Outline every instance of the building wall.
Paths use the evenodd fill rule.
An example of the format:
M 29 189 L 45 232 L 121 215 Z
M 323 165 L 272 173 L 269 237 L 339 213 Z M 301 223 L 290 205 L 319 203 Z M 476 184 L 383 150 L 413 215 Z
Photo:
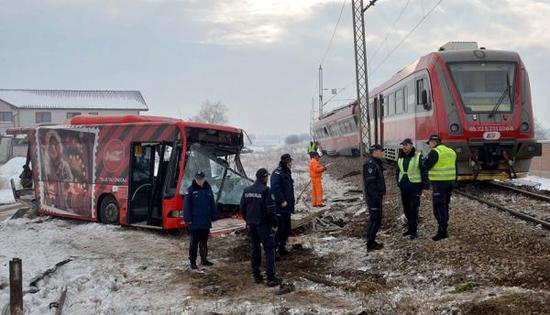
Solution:
M 91 114 L 104 115 L 136 115 L 140 114 L 140 110 L 107 110 L 85 109 L 72 110 L 58 109 L 18 109 L 0 100 L 0 112 L 11 112 L 13 116 L 13 121 L 0 121 L 0 134 L 4 134 L 6 129 L 16 127 L 35 127 L 39 125 L 36 121 L 36 112 L 51 112 L 51 122 L 45 122 L 42 124 L 60 124 L 67 120 L 67 113 L 80 113 L 83 115 Z
M 15 119 L 20 127 L 36 127 L 42 123 L 36 123 L 36 112 L 51 112 L 51 122 L 45 122 L 41 124 L 61 124 L 66 121 L 68 113 L 79 113 L 82 115 L 87 115 L 92 113 L 100 115 L 122 115 L 139 114 L 139 111 L 135 110 L 95 110 L 91 109 L 87 110 L 45 110 L 25 109 L 21 109 L 18 116 Z
M 532 174 L 546 177 L 550 177 L 550 141 L 546 140 L 547 141 L 539 141 L 542 142 L 542 156 L 533 158 L 531 165 L 530 172 Z

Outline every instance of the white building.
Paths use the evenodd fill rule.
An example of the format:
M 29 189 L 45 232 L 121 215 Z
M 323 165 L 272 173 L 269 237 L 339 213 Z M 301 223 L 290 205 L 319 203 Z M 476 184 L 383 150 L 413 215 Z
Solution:
M 33 127 L 43 124 L 55 124 L 62 123 L 69 118 L 79 115 L 119 115 L 138 114 L 142 111 L 148 111 L 148 107 L 143 97 L 139 91 L 105 91 L 83 90 L 36 90 L 14 89 L 0 89 L 0 134 L 4 133 L 7 128 L 20 127 Z

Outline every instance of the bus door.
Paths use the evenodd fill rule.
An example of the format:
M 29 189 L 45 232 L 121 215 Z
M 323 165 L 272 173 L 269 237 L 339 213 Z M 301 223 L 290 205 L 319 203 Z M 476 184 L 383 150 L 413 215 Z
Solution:
M 130 181 L 129 224 L 162 227 L 163 217 L 163 210 L 162 212 L 165 182 L 167 178 L 167 172 L 172 151 L 173 144 L 168 142 L 135 142 L 132 146 L 132 159 L 130 167 Z

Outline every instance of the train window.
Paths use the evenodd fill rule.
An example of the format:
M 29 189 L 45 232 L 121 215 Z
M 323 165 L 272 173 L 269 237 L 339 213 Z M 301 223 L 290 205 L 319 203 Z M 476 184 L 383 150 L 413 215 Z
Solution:
M 389 104 L 388 102 L 389 111 L 388 115 L 394 115 L 395 113 L 395 93 L 391 93 L 389 96 Z
M 424 89 L 424 83 L 423 79 L 418 79 L 416 82 L 416 104 L 419 105 L 423 105 L 422 102 L 422 92 Z
M 396 94 L 396 98 L 395 96 L 396 102 L 396 113 L 398 114 L 403 112 L 403 93 L 401 89 L 395 92 Z
M 406 113 L 407 113 L 408 109 L 408 89 L 406 85 L 403 89 L 403 112 Z
M 389 101 L 388 96 L 385 96 L 384 99 L 384 116 L 389 116 Z

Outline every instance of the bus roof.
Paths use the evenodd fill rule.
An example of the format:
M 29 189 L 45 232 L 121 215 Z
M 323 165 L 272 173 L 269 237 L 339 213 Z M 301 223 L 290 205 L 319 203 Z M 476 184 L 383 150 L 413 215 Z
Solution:
M 222 130 L 222 131 L 240 133 L 241 129 L 233 127 L 214 124 L 191 122 L 186 122 L 180 119 L 160 116 L 132 115 L 104 115 L 100 116 L 96 115 L 86 115 L 84 116 L 77 116 L 67 120 L 67 124 L 74 125 L 94 125 L 117 124 L 128 124 L 151 123 L 181 123 L 185 127 Z

